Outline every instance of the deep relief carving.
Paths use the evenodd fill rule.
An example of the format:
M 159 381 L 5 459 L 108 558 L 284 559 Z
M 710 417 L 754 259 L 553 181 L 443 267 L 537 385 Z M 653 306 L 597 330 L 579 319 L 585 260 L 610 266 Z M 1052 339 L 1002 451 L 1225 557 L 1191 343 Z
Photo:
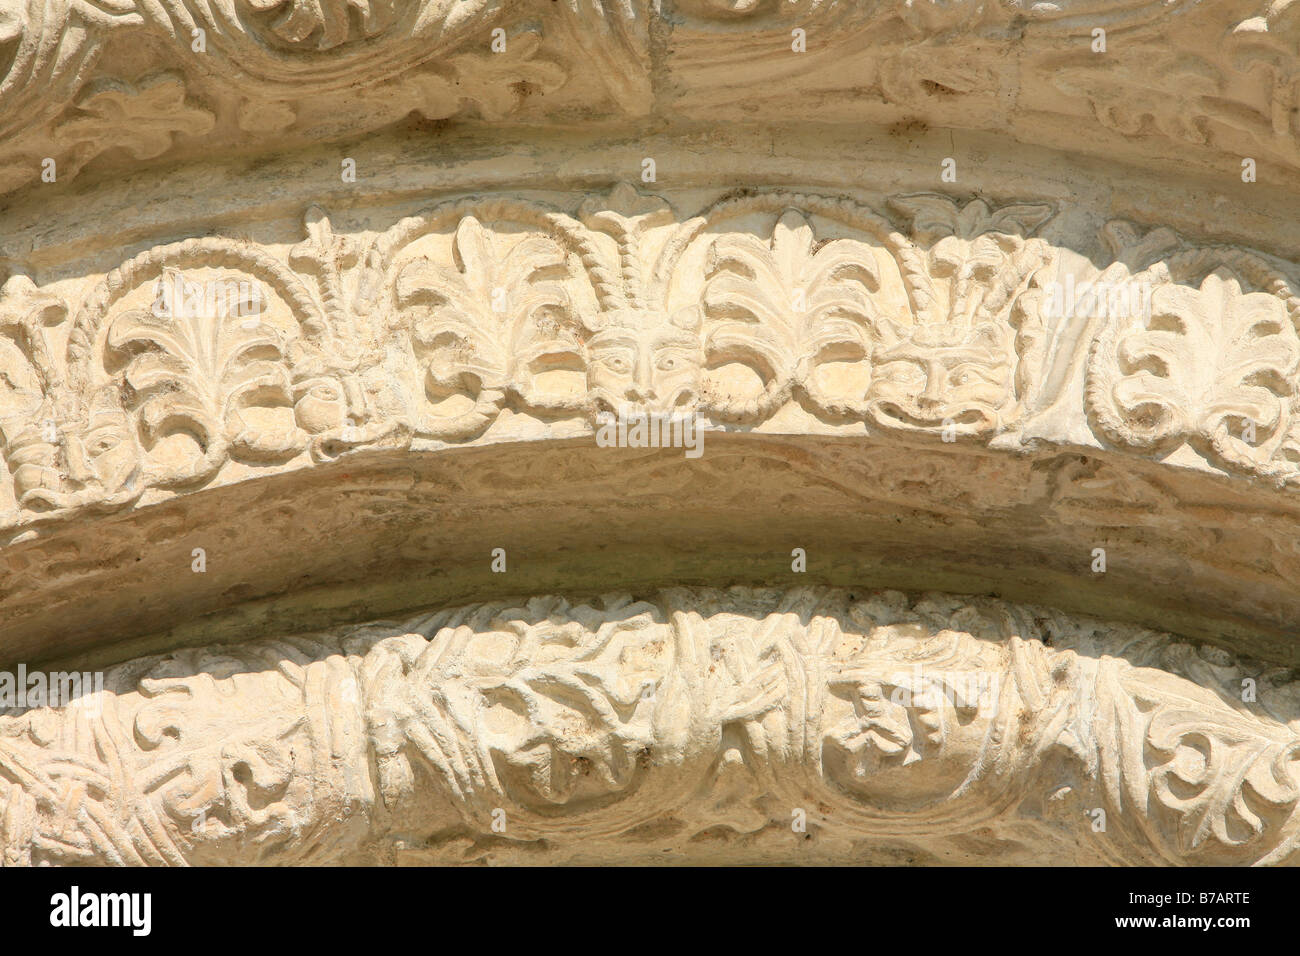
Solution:
M 366 238 L 337 232 L 325 209 L 307 209 L 302 240 L 285 250 L 219 237 L 190 239 L 147 250 L 119 266 L 75 306 L 17 271 L 0 290 L 0 433 L 20 524 L 115 508 L 269 470 L 294 468 L 364 449 L 477 441 L 490 433 L 505 414 L 592 426 L 606 410 L 699 415 L 718 428 L 851 428 L 904 441 L 979 442 L 1006 449 L 1032 442 L 1081 443 L 1286 484 L 1300 474 L 1296 416 L 1300 304 L 1288 264 L 1240 247 L 1198 244 L 1163 228 L 1146 233 L 1118 220 L 1102 230 L 1110 261 L 1068 265 L 1060 248 L 1035 234 L 1052 221 L 1053 206 L 918 194 L 890 198 L 877 208 L 846 198 L 758 191 L 724 197 L 690 218 L 625 184 L 581 202 L 576 217 L 541 202 L 489 196 L 451 199 Z M 1093 289 L 1092 308 L 1061 293 Z M 1118 300 L 1146 303 L 1140 311 L 1105 307 Z
M 994 211 L 982 200 L 973 200 L 963 208 L 943 197 L 921 196 L 895 200 L 895 205 L 912 218 L 914 235 L 927 250 L 919 262 L 913 249 L 906 249 L 904 276 L 916 316 L 910 330 L 886 320 L 876 384 L 868 397 L 876 424 L 919 429 L 947 426 L 954 433 L 986 434 L 1015 419 L 1017 361 L 1023 346 L 1016 336 L 1015 306 L 1027 283 L 1050 258 L 1051 250 L 1043 240 L 1025 238 L 1050 217 L 1052 208 L 1042 204 L 1012 205 Z
M 526 334 L 539 343 L 523 349 L 511 389 L 525 404 L 542 367 L 586 369 L 586 394 L 541 402 L 540 412 L 585 406 L 590 412 L 628 406 L 661 413 L 698 410 L 719 421 L 756 425 L 795 398 L 830 420 L 867 420 L 886 430 L 983 434 L 1014 421 L 1015 334 L 1008 313 L 1033 273 L 1048 261 L 1049 247 L 1022 236 L 1050 216 L 1050 206 L 1010 206 L 994 215 L 979 199 L 963 207 L 942 196 L 900 198 L 897 209 L 926 209 L 918 243 L 871 209 L 848 200 L 771 192 L 723 201 L 679 225 L 666 202 L 620 185 L 605 203 L 585 201 L 578 221 L 540 206 L 495 204 L 497 233 L 528 225 L 551 234 L 518 242 L 501 256 L 502 285 L 479 285 L 470 303 L 485 313 L 493 295 L 530 314 L 513 319 L 510 335 Z M 438 282 L 418 260 L 409 263 L 403 250 L 474 207 L 458 202 L 404 222 L 377 241 L 368 260 L 359 308 L 379 308 L 397 261 L 393 307 L 398 313 L 419 294 L 465 299 L 465 279 L 488 266 L 468 266 L 463 246 L 479 233 L 478 220 L 462 219 L 452 249 L 459 271 Z M 478 385 L 463 390 L 479 426 L 488 425 L 488 408 L 499 408 L 505 390 L 480 384 L 501 379 L 503 363 L 471 373 L 466 362 L 489 351 L 464 334 L 444 333 L 447 342 L 429 379 L 444 388 L 467 375 Z M 767 239 L 740 232 L 718 237 L 732 222 L 761 220 Z M 884 277 L 873 247 L 891 255 L 893 272 Z M 426 426 L 422 434 L 463 434 L 450 423 L 440 432 Z M 534 279 L 524 278 L 520 257 L 528 257 Z M 578 286 L 567 299 L 559 293 L 565 280 Z M 418 318 L 417 341 L 432 335 Z M 484 317 L 478 334 L 499 324 Z
M 1221 468 L 1288 482 L 1300 475 L 1295 436 L 1296 382 L 1300 367 L 1300 300 L 1282 266 L 1241 248 L 1188 245 L 1165 231 L 1147 237 L 1166 247 L 1153 263 L 1150 249 L 1120 250 L 1131 269 L 1115 275 L 1120 289 L 1143 286 L 1150 290 L 1149 315 L 1111 315 L 1093 345 L 1088 370 L 1087 408 L 1107 438 L 1125 447 L 1166 453 L 1186 443 Z
M 1300 164 L 1300 24 L 1288 3 L 1169 0 L 672 0 L 0 0 L 0 602 L 6 659 L 112 661 L 105 687 L 63 705 L 8 706 L 0 671 L 0 863 L 121 865 L 693 861 L 1272 865 L 1300 863 L 1300 686 L 1290 625 L 1300 607 L 1300 292 L 1283 172 Z M 622 413 L 691 420 L 688 454 L 653 441 L 610 452 L 602 423 Z M 610 590 L 679 582 L 778 582 L 792 546 L 805 588 Z M 1108 216 L 1175 223 L 1189 235 Z M 1184 171 L 1163 177 L 1174 143 Z
M 753 858 L 794 859 L 805 837 L 790 822 L 801 811 L 826 857 L 876 843 L 1000 863 L 1020 845 L 1057 846 L 1074 862 L 1238 864 L 1291 862 L 1296 848 L 1298 686 L 1286 675 L 1160 634 L 987 599 L 803 589 L 672 589 L 645 600 L 613 595 L 582 604 L 551 596 L 437 612 L 405 622 L 215 650 L 185 650 L 111 669 L 105 690 L 68 705 L 0 716 L 0 841 L 7 864 L 126 864 L 335 862 L 408 853 L 427 861 L 462 862 L 514 853 L 572 856 L 600 841 L 636 853 L 715 851 L 738 839 Z
M 770 413 L 790 399 L 797 381 L 805 382 L 810 399 L 824 413 L 843 416 L 851 413 L 847 403 L 837 404 L 823 393 L 817 373 L 825 362 L 861 363 L 868 360 L 871 349 L 870 327 L 881 320 L 870 294 L 881 290 L 877 266 L 866 245 L 848 239 L 817 248 L 813 228 L 802 213 L 788 209 L 777 221 L 769 243 L 746 233 L 723 237 L 710 244 L 703 299 L 704 314 L 711 322 L 707 350 L 715 364 L 740 361 L 762 371 L 767 379 L 762 395 L 748 402 L 734 402 L 723 396 L 713 399 L 723 419 L 739 420 Z
M 562 280 L 565 268 L 564 250 L 548 238 L 534 237 L 515 243 L 504 256 L 497 255 L 490 232 L 471 214 L 459 221 L 452 246 L 454 266 L 447 269 L 424 256 L 404 263 L 395 282 L 396 300 L 424 386 L 423 396 L 431 405 L 457 395 L 471 399 L 474 407 L 463 414 L 439 417 L 418 413 L 412 425 L 416 434 L 446 440 L 459 440 L 478 436 L 494 419 L 509 394 L 536 408 L 548 405 L 535 382 L 548 368 L 569 358 L 578 359 L 578 342 L 572 334 L 567 349 L 563 330 L 574 328 L 573 311 Z M 550 407 L 564 409 L 562 400 Z

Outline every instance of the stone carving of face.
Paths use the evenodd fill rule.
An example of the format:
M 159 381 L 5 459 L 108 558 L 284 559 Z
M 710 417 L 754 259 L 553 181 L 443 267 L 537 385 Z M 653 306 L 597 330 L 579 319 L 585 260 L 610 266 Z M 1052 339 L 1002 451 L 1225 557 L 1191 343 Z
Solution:
M 945 799 L 961 785 L 974 766 L 993 717 L 1002 676 L 996 669 L 934 674 L 903 664 L 880 665 L 875 674 L 856 673 L 852 680 L 831 680 L 829 713 L 841 717 L 829 725 L 823 736 L 823 758 L 827 778 L 879 807 Z
M 1007 726 L 1020 712 L 1018 708 L 1006 709 L 1008 681 L 1015 681 L 1008 624 L 993 613 L 973 605 L 960 606 L 922 602 L 911 608 L 901 596 L 884 593 L 851 606 L 846 624 L 824 658 L 826 681 L 819 722 L 825 780 L 838 791 L 851 793 L 865 804 L 884 809 L 915 809 L 937 805 L 966 788 L 995 725 Z M 940 609 L 952 623 L 936 627 L 929 615 Z
M 57 441 L 46 441 L 43 432 L 47 426 L 39 423 L 27 428 L 8 443 L 8 463 L 12 473 L 16 498 L 21 508 L 39 511 L 57 507 L 51 500 L 62 494 L 62 478 L 59 472 L 59 446 Z
M 78 494 L 83 492 L 93 499 L 110 497 L 124 486 L 136 468 L 129 437 L 117 422 L 101 421 L 91 425 L 84 433 L 69 435 L 64 444 L 64 455 L 67 463 L 68 483 Z
M 661 313 L 624 311 L 618 313 L 588 342 L 588 379 L 589 399 L 597 408 L 617 412 L 620 407 L 630 407 L 642 412 L 659 413 L 684 412 L 694 407 L 697 400 L 703 359 L 694 315 L 686 311 L 671 318 Z
M 129 419 L 113 399 L 111 388 L 95 395 L 84 426 L 50 428 L 40 423 L 23 434 L 11 450 L 11 466 L 14 470 L 15 492 L 21 506 L 38 512 L 96 504 L 125 502 L 144 490 L 138 485 L 140 453 Z
M 877 421 L 886 427 L 939 428 L 949 424 L 962 434 L 981 434 L 998 426 L 999 412 L 1011 396 L 1009 362 L 999 334 L 992 326 L 974 329 L 925 328 L 874 354 L 872 380 L 867 393 L 868 405 Z

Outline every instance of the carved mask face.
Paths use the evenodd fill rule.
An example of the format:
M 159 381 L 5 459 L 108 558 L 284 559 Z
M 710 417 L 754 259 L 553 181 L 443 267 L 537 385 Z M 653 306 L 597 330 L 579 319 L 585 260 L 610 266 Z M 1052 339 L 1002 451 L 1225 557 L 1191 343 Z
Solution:
M 964 782 L 978 755 L 993 715 L 988 704 L 995 704 L 1002 675 L 996 671 L 975 671 L 931 679 L 913 679 L 902 666 L 891 672 L 881 671 L 879 681 L 858 679 L 850 683 L 832 682 L 831 693 L 841 702 L 832 711 L 848 702 L 853 711 L 828 729 L 823 738 L 823 760 L 828 778 L 877 806 L 946 799 Z
M 84 427 L 53 427 L 53 423 L 42 423 L 26 431 L 12 443 L 9 453 L 10 465 L 13 470 L 16 496 L 21 507 L 36 511 L 46 511 L 97 503 L 132 494 L 139 466 L 139 451 L 128 417 L 108 397 L 97 398 Z
M 697 402 L 702 356 L 696 332 L 671 321 L 666 315 L 650 313 L 618 313 L 607 327 L 593 337 L 588 346 L 588 384 L 591 397 L 598 407 L 617 412 L 620 406 L 653 413 L 685 411 Z
M 878 422 L 887 426 L 910 428 L 954 426 L 962 434 L 980 434 L 997 426 L 1000 410 L 1010 397 L 1010 367 L 993 330 L 961 330 L 956 334 L 928 335 L 909 338 L 875 354 L 872 378 L 867 395 L 868 403 Z
M 916 639 L 914 625 L 908 624 L 884 640 L 895 649 L 890 658 L 862 658 L 829 679 L 822 744 L 827 778 L 878 806 L 944 800 L 963 784 L 978 758 L 1003 696 L 1002 687 L 1007 675 L 1002 644 L 980 641 L 954 631 Z M 876 631 L 878 641 L 888 631 Z M 917 651 L 929 651 L 929 659 Z
M 139 466 L 139 452 L 128 417 L 110 401 L 97 401 L 90 413 L 85 429 L 70 432 L 64 436 L 62 449 L 68 489 L 76 496 L 90 502 L 113 498 L 123 491 L 129 492 Z
M 57 442 L 45 441 L 42 436 L 43 426 L 38 425 L 26 430 L 11 442 L 8 449 L 8 461 L 13 477 L 15 495 L 20 507 L 38 511 L 58 507 L 51 501 L 60 494 L 62 479 L 58 469 L 59 447 Z

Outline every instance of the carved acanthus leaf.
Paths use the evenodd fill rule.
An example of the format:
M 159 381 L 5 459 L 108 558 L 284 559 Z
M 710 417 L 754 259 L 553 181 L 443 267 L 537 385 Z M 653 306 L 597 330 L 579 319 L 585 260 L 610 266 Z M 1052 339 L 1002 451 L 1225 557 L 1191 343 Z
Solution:
M 224 295 L 195 310 L 178 300 L 167 309 L 133 309 L 118 316 L 108 330 L 107 347 L 126 361 L 125 382 L 135 397 L 133 403 L 147 448 L 172 435 L 188 435 L 198 444 L 198 457 L 162 466 L 156 480 L 163 486 L 208 481 L 229 457 L 255 461 L 291 458 L 301 447 L 301 435 L 289 424 L 270 429 L 243 420 L 245 411 L 256 406 L 270 409 L 292 406 L 289 374 L 284 362 L 286 341 L 280 332 L 260 319 L 264 304 L 259 296 L 242 296 L 236 301 Z M 178 271 L 166 270 L 161 288 L 183 288 L 187 280 Z
M 1096 344 L 1089 388 L 1090 409 L 1108 435 L 1118 443 L 1149 449 L 1168 449 L 1181 442 L 1190 442 L 1224 466 L 1266 473 L 1276 469 L 1269 460 L 1291 423 L 1296 376 L 1300 366 L 1300 342 L 1282 301 L 1269 293 L 1242 291 L 1240 279 L 1223 268 L 1207 275 L 1197 290 L 1169 283 L 1154 289 L 1149 320 L 1135 327 L 1113 321 Z
M 1102 235 L 1113 260 L 1098 268 L 1036 234 L 1054 212 L 1049 203 L 994 203 L 921 193 L 886 200 L 893 219 L 849 198 L 757 191 L 729 196 L 683 220 L 664 199 L 624 184 L 579 203 L 576 218 L 540 203 L 493 196 L 451 200 L 402 220 L 364 245 L 314 205 L 305 212 L 305 238 L 282 251 L 210 236 L 147 250 L 112 272 L 78 310 L 64 359 L 48 353 L 48 328 L 65 314 L 63 303 L 18 275 L 6 285 L 5 333 L 20 361 L 11 404 L 55 423 L 55 437 L 37 440 L 31 422 L 3 427 L 29 436 L 5 452 L 17 499 L 33 506 L 96 500 L 56 469 L 65 438 L 86 429 L 92 396 L 102 416 L 131 416 L 148 465 L 140 482 L 162 490 L 211 481 L 231 461 L 259 468 L 284 468 L 305 445 L 318 462 L 364 448 L 405 447 L 414 436 L 449 442 L 477 441 L 508 408 L 548 422 L 630 407 L 676 414 L 698 412 L 742 429 L 762 425 L 797 405 L 829 427 L 854 426 L 921 437 L 1018 443 L 1027 427 L 1035 441 L 1107 443 L 1162 455 L 1191 443 L 1213 467 L 1291 481 L 1300 475 L 1300 419 L 1295 415 L 1299 304 L 1284 263 L 1236 246 L 1195 246 L 1171 231 L 1111 222 Z M 169 276 L 247 279 L 285 309 L 252 336 L 237 316 L 199 316 L 205 330 L 162 323 L 140 309 L 142 289 L 166 265 Z M 1156 303 L 1155 325 L 1107 311 L 1117 295 Z M 113 463 L 111 485 L 135 469 Z M 97 500 L 125 501 L 121 486 Z
M 560 280 L 567 274 L 565 252 L 549 239 L 531 236 L 517 242 L 502 256 L 495 251 L 492 236 L 475 217 L 467 216 L 458 223 L 453 244 L 454 266 L 449 268 L 422 257 L 407 263 L 398 274 L 395 289 L 398 302 L 411 324 L 411 343 L 427 377 L 428 400 L 437 401 L 457 392 L 473 396 L 474 409 L 442 420 L 428 413 L 418 420 L 418 432 L 445 440 L 462 439 L 483 431 L 499 411 L 508 392 L 540 407 L 564 402 L 563 397 L 548 399 L 532 387 L 535 376 L 572 353 L 578 343 L 564 340 L 574 326 L 568 296 Z
M 840 417 L 862 412 L 852 398 L 837 401 L 826 395 L 816 379 L 817 367 L 825 361 L 862 361 L 871 351 L 869 326 L 879 313 L 870 296 L 881 289 L 877 264 L 866 245 L 845 239 L 816 244 L 812 225 L 797 210 L 788 210 L 776 221 L 770 243 L 743 233 L 718 239 L 710 246 L 702 298 L 705 317 L 711 321 L 705 343 L 706 358 L 712 362 L 747 361 L 760 369 L 765 379 L 762 398 L 742 404 L 711 398 L 706 404 L 721 417 L 740 420 L 770 413 L 787 400 L 796 385 L 803 384 L 814 404 L 826 414 Z

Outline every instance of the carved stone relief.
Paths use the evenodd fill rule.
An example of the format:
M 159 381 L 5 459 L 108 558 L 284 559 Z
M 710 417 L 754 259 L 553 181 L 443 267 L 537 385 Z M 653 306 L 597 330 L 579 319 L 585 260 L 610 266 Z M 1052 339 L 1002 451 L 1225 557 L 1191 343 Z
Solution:
M 747 89 L 739 120 L 766 123 L 787 110 L 816 121 L 1008 131 L 1019 140 L 1150 158 L 1152 136 L 1167 150 L 1196 150 L 1199 163 L 1231 169 L 1244 154 L 1293 169 L 1300 157 L 1295 106 L 1297 23 L 1286 5 L 1172 2 L 942 3 L 927 0 L 870 4 L 829 0 L 551 0 L 286 3 L 275 0 L 230 0 L 201 4 L 123 0 L 10 0 L 0 17 L 0 191 L 42 181 L 48 158 L 65 180 L 101 156 L 106 170 L 157 157 L 203 157 L 207 151 L 335 141 L 402 123 L 414 113 L 426 121 L 628 120 L 654 113 L 682 123 L 703 122 L 735 102 L 735 69 L 743 64 Z M 804 31 L 805 51 L 794 52 L 793 30 Z
M 1300 649 L 1293 636 L 1300 605 L 1300 234 L 1289 175 L 1300 163 L 1296 17 L 1286 2 L 833 0 L 0 0 L 0 862 L 10 865 L 770 862 L 1264 865 L 1300 862 Z M 22 666 L 103 669 L 104 689 L 10 704 L 6 679 Z M 606 427 L 628 419 L 689 421 L 709 453 L 685 456 L 656 442 L 609 450 Z
M 0 311 L 8 367 L 0 400 L 0 431 L 17 510 L 9 527 L 74 514 L 78 508 L 111 509 L 261 472 L 291 469 L 366 449 L 482 440 L 508 408 L 546 422 L 594 422 L 599 411 L 696 412 L 719 428 L 838 429 L 945 443 L 975 440 L 1003 450 L 1045 441 L 1085 444 L 1288 485 L 1300 475 L 1294 432 L 1300 308 L 1290 264 L 1242 247 L 1195 243 L 1164 229 L 1145 234 L 1123 221 L 1105 227 L 1113 261 L 1068 275 L 1061 248 L 1035 235 L 1054 215 L 1050 203 L 991 204 L 931 194 L 893 196 L 878 208 L 847 198 L 775 191 L 725 197 L 684 218 L 666 200 L 625 185 L 581 203 L 576 218 L 547 203 L 495 195 L 448 200 L 365 238 L 338 233 L 319 206 L 305 212 L 305 239 L 285 251 L 218 237 L 194 238 L 150 248 L 116 267 L 81 299 L 41 289 L 19 271 L 4 284 Z M 1063 301 L 1084 288 L 1104 307 L 1107 296 L 1147 303 L 1142 313 Z M 791 426 L 782 409 L 799 409 L 806 424 Z
M 435 612 L 411 619 L 220 649 L 190 649 L 124 664 L 108 672 L 105 689 L 57 710 L 41 706 L 0 718 L 1 839 L 6 863 L 312 863 L 403 858 L 428 862 L 589 859 L 601 849 L 644 859 L 668 851 L 676 858 L 841 859 L 903 850 L 929 862 L 1006 862 L 1053 845 L 1075 863 L 1282 863 L 1296 853 L 1300 698 L 1292 675 L 1162 634 L 986 599 L 801 588 L 786 590 L 670 589 L 641 599 L 623 593 L 582 602 L 549 596 Z M 1241 702 L 1245 679 L 1259 683 L 1258 703 Z M 812 846 L 789 823 L 805 813 Z M 1100 832 L 1090 825 L 1097 811 L 1113 822 Z

